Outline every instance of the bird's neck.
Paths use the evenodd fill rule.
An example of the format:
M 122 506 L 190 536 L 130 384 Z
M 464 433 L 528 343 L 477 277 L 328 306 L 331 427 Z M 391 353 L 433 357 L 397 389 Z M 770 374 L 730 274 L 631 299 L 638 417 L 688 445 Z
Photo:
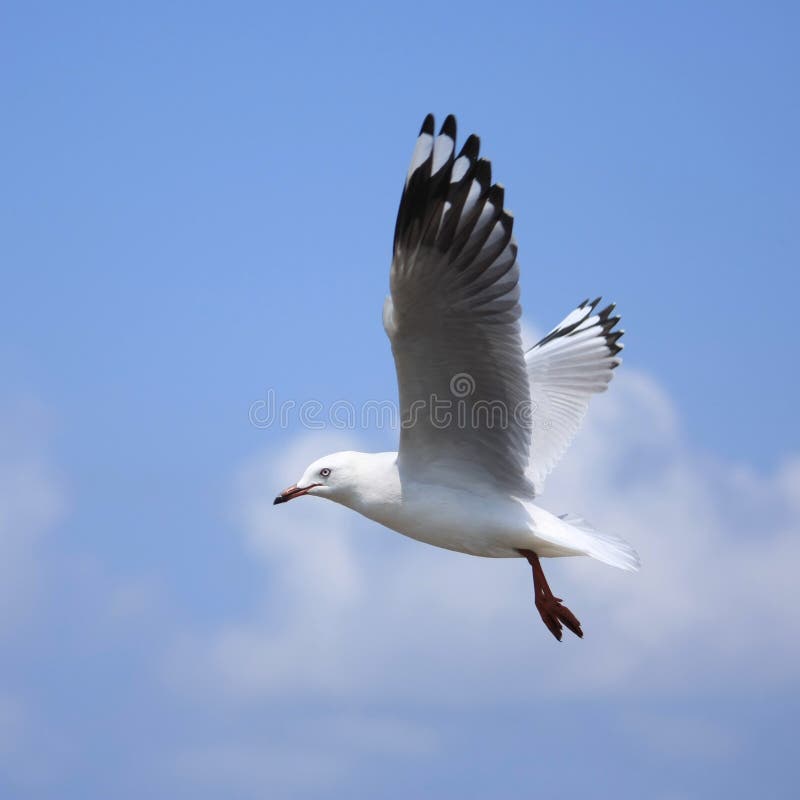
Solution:
M 366 516 L 373 518 L 385 508 L 399 504 L 401 499 L 401 486 L 397 463 L 397 452 L 384 452 L 382 453 L 361 453 L 358 462 L 356 476 L 352 489 L 337 501 Z

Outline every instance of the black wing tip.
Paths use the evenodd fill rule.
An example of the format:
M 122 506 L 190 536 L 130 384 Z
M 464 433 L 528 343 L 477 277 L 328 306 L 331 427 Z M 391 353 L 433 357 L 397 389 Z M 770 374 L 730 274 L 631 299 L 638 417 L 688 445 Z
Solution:
M 599 314 L 599 320 L 606 344 L 612 356 L 615 356 L 623 349 L 624 345 L 618 344 L 618 340 L 624 335 L 624 330 L 614 330 L 621 320 L 621 316 L 617 314 L 612 315 L 617 305 L 612 303 L 605 307 Z
M 432 135 L 434 134 L 435 126 L 435 119 L 434 114 L 430 113 L 426 115 L 419 132 L 419 135 L 425 134 Z
M 625 330 L 613 330 L 621 320 L 621 316 L 617 314 L 612 315 L 616 308 L 616 303 L 611 303 L 598 312 L 598 320 L 606 344 L 612 356 L 616 356 L 625 346 L 616 342 L 623 336 Z M 587 300 L 578 307 L 583 308 L 588 304 L 590 312 L 594 311 L 601 301 L 603 296 L 599 296 L 589 304 Z M 611 367 L 614 368 L 620 363 L 618 362 Z
M 610 304 L 597 314 L 596 321 L 587 328 L 580 328 L 592 314 L 602 298 L 598 297 L 592 301 L 585 300 L 577 306 L 577 310 L 587 311 L 579 320 L 565 327 L 557 327 L 536 344 L 534 348 L 544 345 L 557 338 L 571 336 L 583 330 L 588 330 L 599 327 L 599 333 L 603 338 L 611 356 L 615 357 L 625 346 L 617 343 L 623 335 L 625 330 L 614 330 L 615 326 L 622 320 L 619 315 L 610 316 L 616 307 L 615 303 Z M 620 361 L 616 361 L 611 367 L 612 369 L 619 365 Z
M 508 231 L 513 231 L 514 219 L 513 213 L 509 211 L 504 209 L 501 213 L 499 219 L 504 229 Z
M 601 312 L 600 317 L 605 343 L 614 358 L 625 346 L 617 341 L 625 334 L 624 329 L 614 330 L 616 325 L 621 321 L 621 315 L 610 316 L 615 307 L 615 304 L 611 304 Z M 620 363 L 619 360 L 612 368 L 616 368 Z
M 505 189 L 501 183 L 493 184 L 491 162 L 485 158 L 480 158 L 480 138 L 474 134 L 468 135 L 455 159 L 457 123 L 455 115 L 447 114 L 436 137 L 435 115 L 431 113 L 424 117 L 414 153 L 415 168 L 408 173 L 395 226 L 394 250 L 414 252 L 423 244 L 435 244 L 441 251 L 451 250 L 454 258 L 462 256 L 464 260 L 473 255 L 471 250 L 461 252 L 479 219 L 486 228 L 486 236 L 473 242 L 472 247 L 483 247 L 492 229 L 489 224 L 502 220 L 504 247 L 512 245 L 513 215 L 504 213 Z M 462 212 L 469 197 L 469 215 L 462 226 Z M 453 172 L 453 166 L 459 158 L 458 173 Z M 499 246 L 499 240 L 492 239 L 492 248 Z M 490 215 L 490 220 L 483 216 L 484 208 Z M 460 238 L 454 242 L 457 227 Z M 438 168 L 433 172 L 434 163 Z
M 491 161 L 480 157 L 475 163 L 473 177 L 481 186 L 482 193 L 487 191 L 491 183 Z
M 600 319 L 604 321 L 608 320 L 616 307 L 616 303 L 611 303 L 601 310 L 598 314 Z
M 480 139 L 476 134 L 471 134 L 464 143 L 459 153 L 459 157 L 464 156 L 468 157 L 470 161 L 474 161 L 478 159 L 480 148 Z
M 445 119 L 440 130 L 440 135 L 443 134 L 449 137 L 455 142 L 456 138 L 457 126 L 456 118 L 453 114 L 449 114 Z
M 504 201 L 505 187 L 500 183 L 496 183 L 490 187 L 486 195 L 487 201 L 497 208 L 502 212 Z
M 439 137 L 435 136 L 435 115 L 429 112 L 424 119 L 417 140 L 414 153 L 413 170 L 409 169 L 401 199 L 395 226 L 394 250 L 404 237 L 419 235 L 427 229 L 426 212 L 434 210 L 447 193 L 456 143 L 456 117 L 451 114 L 446 116 L 440 130 Z M 440 144 L 447 140 L 448 152 L 441 164 L 436 160 L 444 154 Z M 438 166 L 434 173 L 434 165 Z
M 455 115 L 448 113 L 440 129 L 440 134 L 446 134 L 455 141 L 457 128 L 457 123 Z M 429 112 L 425 117 L 419 131 L 419 135 L 425 134 L 434 135 L 435 129 L 435 115 Z

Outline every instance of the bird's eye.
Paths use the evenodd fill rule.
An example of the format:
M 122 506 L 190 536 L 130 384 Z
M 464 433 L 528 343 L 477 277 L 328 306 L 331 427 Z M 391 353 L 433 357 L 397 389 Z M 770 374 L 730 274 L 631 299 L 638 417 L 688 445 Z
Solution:
M 324 477 L 328 477 L 331 473 L 331 469 L 329 468 L 324 468 L 320 470 L 320 476 Z

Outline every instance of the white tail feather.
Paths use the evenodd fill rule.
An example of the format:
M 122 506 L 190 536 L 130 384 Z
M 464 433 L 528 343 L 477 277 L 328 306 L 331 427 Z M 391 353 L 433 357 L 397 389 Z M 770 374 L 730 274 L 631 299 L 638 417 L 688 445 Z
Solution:
M 570 525 L 576 532 L 580 532 L 581 544 L 585 554 L 609 565 L 631 571 L 638 571 L 641 563 L 638 554 L 631 545 L 621 538 L 610 534 L 601 533 L 595 529 L 584 519 L 576 515 L 566 514 L 558 517 L 561 521 Z

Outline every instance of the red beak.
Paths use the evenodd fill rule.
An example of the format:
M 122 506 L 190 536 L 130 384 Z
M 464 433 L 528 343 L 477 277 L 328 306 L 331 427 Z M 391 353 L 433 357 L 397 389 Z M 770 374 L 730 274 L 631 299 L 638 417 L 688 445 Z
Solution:
M 300 487 L 293 485 L 282 492 L 273 500 L 273 505 L 284 503 L 295 498 L 305 495 L 313 488 L 322 484 L 315 483 L 305 487 Z

